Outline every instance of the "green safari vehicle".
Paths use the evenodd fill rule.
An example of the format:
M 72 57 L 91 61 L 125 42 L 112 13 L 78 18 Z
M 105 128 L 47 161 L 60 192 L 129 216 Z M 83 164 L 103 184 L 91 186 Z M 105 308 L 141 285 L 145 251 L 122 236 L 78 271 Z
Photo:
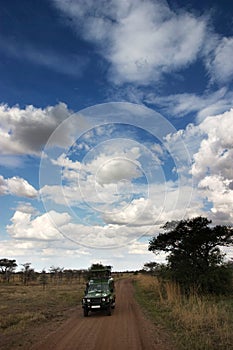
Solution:
M 115 298 L 116 300 L 114 281 L 111 276 L 99 276 L 97 275 L 90 279 L 88 283 L 86 288 L 85 295 L 82 300 L 82 305 L 84 317 L 88 316 L 89 312 L 104 311 L 109 317 L 111 314 L 111 310 L 115 308 Z

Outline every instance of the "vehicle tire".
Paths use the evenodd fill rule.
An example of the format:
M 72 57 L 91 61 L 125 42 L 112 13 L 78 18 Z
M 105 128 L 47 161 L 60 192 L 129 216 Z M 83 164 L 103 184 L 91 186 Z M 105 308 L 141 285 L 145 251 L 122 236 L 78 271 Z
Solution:
M 106 314 L 107 316 L 111 316 L 111 307 L 110 304 L 106 310 Z
M 83 308 L 83 313 L 84 317 L 87 317 L 88 315 L 89 310 L 87 308 Z

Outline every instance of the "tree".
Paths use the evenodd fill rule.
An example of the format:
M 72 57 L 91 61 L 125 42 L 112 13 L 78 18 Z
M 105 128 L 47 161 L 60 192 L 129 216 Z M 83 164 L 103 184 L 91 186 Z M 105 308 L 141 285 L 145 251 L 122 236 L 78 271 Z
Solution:
M 145 262 L 142 272 L 146 272 L 152 275 L 156 275 L 158 277 L 162 277 L 166 276 L 167 270 L 167 266 L 165 264 L 153 262 L 147 262 L 146 264 Z
M 43 269 L 40 275 L 39 280 L 40 284 L 43 286 L 43 290 L 45 290 L 45 288 L 48 283 L 48 277 L 45 270 Z
M 101 263 L 93 263 L 90 268 L 88 268 L 84 277 L 87 281 L 88 280 L 95 275 L 96 276 L 101 275 L 99 276 L 103 276 L 103 273 L 105 276 L 109 276 L 111 274 L 112 266 L 108 265 L 104 265 Z
M 11 275 L 14 271 L 17 266 L 16 260 L 12 260 L 4 258 L 2 259 L 0 259 L 0 272 L 2 275 L 4 280 L 8 282 L 9 284 L 10 277 Z
M 57 284 L 60 282 L 62 282 L 63 272 L 64 268 L 62 267 L 63 268 L 52 266 L 51 266 L 49 270 L 51 280 L 53 280 L 55 284 L 59 285 Z
M 148 262 L 144 264 L 144 271 L 145 271 L 151 274 L 155 274 L 157 271 L 159 267 L 159 264 L 155 262 Z
M 148 250 L 156 253 L 163 251 L 169 253 L 167 258 L 172 278 L 183 286 L 186 290 L 194 286 L 202 291 L 213 292 L 223 292 L 223 290 L 229 288 L 231 284 L 231 277 L 229 271 L 223 263 L 224 255 L 220 250 L 219 246 L 230 246 L 233 242 L 233 229 L 229 226 L 210 226 L 211 222 L 207 218 L 197 217 L 192 219 L 184 220 L 177 222 L 168 222 L 163 226 L 164 232 L 153 238 L 149 242 Z
M 20 264 L 23 266 L 22 273 L 22 281 L 24 285 L 28 285 L 28 282 L 34 279 L 35 279 L 35 271 L 34 269 L 30 267 L 31 263 L 27 262 L 23 264 Z
M 112 268 L 109 266 L 105 266 L 101 263 L 93 263 L 89 269 L 90 270 L 101 270 L 107 268 Z

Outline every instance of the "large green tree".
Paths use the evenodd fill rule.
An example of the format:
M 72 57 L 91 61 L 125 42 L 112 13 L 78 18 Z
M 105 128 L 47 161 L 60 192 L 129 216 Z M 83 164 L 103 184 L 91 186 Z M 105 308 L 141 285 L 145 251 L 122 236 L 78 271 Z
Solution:
M 198 288 L 203 291 L 214 292 L 221 292 L 229 288 L 231 283 L 231 279 L 230 272 L 223 263 L 224 255 L 219 248 L 222 246 L 229 246 L 233 244 L 233 229 L 229 226 L 212 226 L 211 221 L 206 218 L 201 217 L 197 217 L 192 219 L 184 220 L 177 222 L 168 222 L 164 225 L 162 233 L 150 240 L 148 249 L 156 253 L 163 251 L 169 254 L 167 258 L 171 277 L 182 285 L 186 290 L 192 286 Z

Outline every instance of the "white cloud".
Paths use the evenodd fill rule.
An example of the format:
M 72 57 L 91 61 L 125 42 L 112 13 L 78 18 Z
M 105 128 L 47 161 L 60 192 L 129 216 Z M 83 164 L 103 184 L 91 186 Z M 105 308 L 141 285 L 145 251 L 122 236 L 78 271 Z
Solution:
M 39 240 L 61 240 L 62 236 L 59 230 L 70 220 L 70 216 L 66 213 L 58 213 L 54 211 L 49 212 L 33 218 L 31 213 L 30 213 L 17 210 L 11 219 L 12 224 L 7 226 L 7 231 L 12 238 L 16 239 Z
M 157 3 L 139 1 L 137 5 L 129 12 L 127 17 L 121 19 L 120 24 L 116 29 L 113 38 L 112 47 L 110 51 L 109 57 L 113 66 L 113 77 L 115 81 L 121 83 L 125 81 L 148 84 L 152 80 L 160 78 L 161 74 L 178 70 L 192 63 L 197 57 L 203 43 L 205 32 L 205 22 L 201 19 L 197 20 L 192 16 L 188 14 L 182 14 L 178 15 L 167 10 L 169 9 Z M 189 33 L 192 32 L 192 40 Z
M 177 94 L 166 96 L 157 96 L 152 93 L 147 94 L 143 97 L 143 101 L 152 105 L 158 106 L 160 108 L 167 114 L 173 115 L 175 117 L 182 117 L 190 113 L 195 113 L 197 121 L 199 122 L 203 121 L 206 117 L 220 113 L 222 113 L 231 108 L 232 106 L 233 93 L 226 90 L 226 88 L 222 88 L 214 92 L 199 95 L 188 93 Z
M 81 247 L 66 239 L 56 241 L 40 240 L 32 240 L 19 238 L 21 239 L 3 240 L 1 241 L 0 250 L 0 256 L 11 259 L 15 259 L 18 265 L 17 270 L 21 270 L 21 264 L 25 263 L 25 261 L 30 262 L 32 268 L 36 268 L 37 271 L 44 269 L 48 271 L 51 266 L 55 266 L 78 269 L 86 268 L 90 266 L 89 260 L 92 255 L 88 249 Z
M 34 215 L 38 214 L 37 210 L 33 207 L 31 203 L 25 202 L 19 202 L 17 206 L 17 209 L 16 210 L 21 212 L 28 213 Z
M 129 254 L 142 255 L 146 255 L 146 252 L 149 257 L 151 255 L 149 251 L 148 250 L 148 242 L 146 243 L 138 241 L 135 241 L 130 245 L 128 250 Z
M 187 12 L 176 13 L 171 11 L 165 2 L 157 1 L 130 0 L 126 2 L 120 1 L 115 2 L 111 0 L 107 5 L 105 1 L 95 2 L 91 0 L 83 2 L 54 0 L 54 3 L 67 17 L 73 19 L 69 23 L 80 36 L 80 32 L 86 40 L 96 43 L 99 47 L 99 51 L 111 64 L 110 78 L 117 83 L 131 82 L 147 84 L 156 79 L 160 78 L 161 74 L 178 70 L 185 67 L 195 61 L 200 53 L 204 42 L 207 30 L 207 19 L 199 17 L 198 18 Z
M 206 136 L 201 143 L 199 151 L 194 155 L 194 160 L 195 162 L 192 169 L 192 175 L 198 178 L 203 178 L 204 174 L 210 173 L 211 175 L 216 174 L 220 174 L 224 176 L 224 178 L 233 179 L 233 173 L 232 166 L 231 162 L 233 153 L 233 125 L 232 121 L 233 115 L 233 108 L 231 110 L 222 114 L 213 117 L 209 117 L 204 120 L 199 126 L 200 129 Z
M 24 109 L 20 109 L 18 106 L 10 107 L 6 105 L 0 105 L 0 153 L 8 155 L 27 154 L 40 154 L 42 148 L 47 142 L 49 137 L 59 124 L 71 115 L 71 112 L 64 103 L 60 103 L 54 106 L 49 106 L 44 109 L 28 106 Z M 72 141 L 72 131 L 66 129 L 66 125 L 71 126 L 66 124 L 63 129 L 63 134 L 59 135 L 59 139 L 56 140 L 58 145 L 63 146 Z
M 86 225 L 72 222 L 72 219 L 67 212 L 60 213 L 52 211 L 36 216 L 29 212 L 27 207 L 25 211 L 17 210 L 11 219 L 11 224 L 6 227 L 8 234 L 15 240 L 47 242 L 58 242 L 58 244 L 54 243 L 56 249 L 65 244 L 61 243 L 66 239 L 72 245 L 84 246 L 88 248 L 99 248 L 110 249 L 128 245 L 129 242 L 142 235 L 148 230 L 148 227 L 141 227 L 135 228 L 119 225 L 107 225 L 101 226 L 96 224 Z M 22 206 L 20 210 L 24 210 Z
M 127 246 L 133 241 L 138 238 L 147 233 L 151 226 L 143 226 L 133 227 L 125 225 L 110 224 L 102 226 L 98 225 L 92 225 L 90 226 L 86 225 L 69 223 L 65 226 L 62 229 L 64 236 L 79 244 L 89 248 L 106 249 L 112 249 Z
M 218 41 L 219 42 L 213 53 L 213 57 L 209 57 L 207 60 L 207 67 L 211 76 L 212 81 L 216 81 L 219 83 L 226 83 L 230 82 L 233 78 L 233 63 L 231 58 L 233 55 L 233 37 L 225 37 Z
M 164 155 L 164 149 L 158 144 L 150 144 L 146 153 L 146 147 L 131 141 L 123 142 L 123 139 L 114 139 L 109 142 L 102 142 L 99 147 L 94 147 L 84 158 L 81 163 L 75 159 L 75 154 L 70 153 L 66 155 L 62 153 L 57 159 L 52 160 L 52 164 L 60 167 L 59 175 L 62 180 L 55 181 L 54 184 L 49 183 L 42 187 L 40 191 L 47 210 L 51 210 L 54 204 L 63 205 L 63 211 L 68 211 L 72 217 L 84 223 L 83 227 L 77 227 L 75 222 L 72 222 L 72 230 L 69 225 L 68 236 L 73 231 L 72 236 L 79 232 L 81 241 L 84 241 L 82 232 L 86 232 L 86 236 L 89 237 L 88 229 L 85 225 L 96 222 L 104 226 L 95 225 L 91 235 L 95 232 L 96 244 L 106 244 L 101 240 L 110 231 L 118 230 L 118 226 L 130 226 L 135 228 L 124 227 L 124 232 L 122 244 L 132 236 L 148 233 L 154 227 L 154 223 L 160 224 L 174 218 L 180 219 L 185 216 L 192 190 L 192 183 L 188 180 L 189 175 L 183 163 L 187 161 L 184 149 L 184 142 L 174 139 L 170 142 L 173 146 L 178 143 L 179 151 L 173 148 L 171 153 L 177 153 L 179 160 L 183 165 L 184 169 L 178 169 L 178 164 L 176 171 L 179 171 L 178 177 L 184 174 L 183 179 L 167 181 L 164 175 L 160 158 Z M 110 240 L 108 236 L 106 242 L 110 245 L 116 243 L 115 238 Z M 199 211 L 199 206 L 193 205 L 193 213 Z M 94 240 L 90 235 L 90 244 L 94 244 Z M 47 177 L 49 171 L 45 168 Z M 195 134 L 192 139 L 197 139 Z M 188 212 L 192 215 L 192 209 Z
M 56 159 L 52 159 L 52 164 L 61 167 L 63 184 L 46 185 L 41 188 L 40 193 L 46 200 L 51 199 L 56 203 L 73 206 L 74 205 L 79 206 L 85 201 L 96 208 L 96 204 L 101 209 L 119 201 L 123 201 L 127 198 L 132 195 L 132 191 L 139 193 L 140 189 L 132 184 L 133 180 L 140 178 L 143 175 L 140 161 L 141 151 L 140 147 L 135 147 L 128 143 L 129 142 L 116 139 L 106 143 L 100 143 L 100 149 L 96 148 L 89 152 L 81 164 L 78 160 L 70 159 L 68 155 L 62 154 Z
M 99 185 L 116 183 L 122 180 L 129 180 L 140 177 L 142 175 L 139 168 L 140 164 L 137 160 L 140 156 L 140 149 L 135 147 L 127 150 L 116 149 L 116 146 L 113 139 L 112 145 L 109 142 L 108 146 L 103 149 L 103 153 L 99 153 L 95 148 L 95 159 L 87 159 L 81 163 L 78 161 L 72 161 L 66 154 L 62 154 L 56 159 L 51 160 L 52 164 L 57 165 L 63 169 L 63 178 L 72 182 L 72 181 L 77 183 L 77 180 L 86 179 L 87 177 L 91 178 L 92 174 Z
M 135 226 L 139 225 L 144 226 L 149 225 L 153 225 L 156 220 L 160 214 L 161 206 L 157 207 L 149 200 L 142 198 L 133 200 L 121 210 L 117 209 L 113 209 L 113 211 L 104 213 L 103 216 L 104 221 L 110 224 L 127 225 L 131 225 Z
M 211 82 L 216 82 L 221 84 L 230 82 L 233 77 L 233 64 L 231 58 L 233 51 L 233 37 L 222 37 L 211 29 L 211 21 L 210 16 L 199 16 L 186 10 L 173 12 L 165 1 L 140 0 L 112 1 L 107 2 L 103 0 L 97 2 L 92 0 L 85 1 L 67 0 L 52 0 L 56 7 L 65 14 L 66 22 L 76 32 L 78 36 L 82 35 L 84 39 L 95 44 L 98 51 L 110 64 L 109 78 L 117 84 L 132 83 L 147 85 L 154 81 L 158 81 L 164 74 L 180 71 L 194 63 L 197 59 L 201 59 Z M 218 109 L 218 113 L 223 112 Z
M 182 154 L 177 147 L 180 139 L 186 144 L 193 162 L 191 169 L 189 169 L 194 181 L 193 193 L 196 197 L 200 205 L 206 206 L 207 212 L 203 211 L 202 215 L 206 215 L 215 222 L 226 224 L 231 224 L 233 219 L 233 171 L 232 167 L 233 151 L 233 108 L 227 112 L 214 116 L 208 117 L 198 125 L 188 125 L 185 130 L 180 130 L 175 134 L 167 136 L 168 147 L 172 147 L 175 151 L 176 155 L 182 159 Z M 197 212 L 201 213 L 200 206 Z M 185 169 L 187 175 L 188 169 Z
M 20 197 L 24 197 L 33 198 L 37 197 L 37 190 L 24 179 L 18 177 L 14 177 L 6 179 L 5 179 L 0 174 L 0 195 L 4 195 L 8 194 L 15 195 Z
M 113 158 L 103 164 L 99 170 L 98 168 L 96 179 L 99 184 L 102 185 L 114 183 L 120 182 L 118 181 L 130 180 L 141 177 L 142 175 L 141 171 L 139 169 L 138 164 L 133 163 L 131 160 L 122 158 Z
M 7 258 L 15 258 L 19 257 L 22 259 L 28 259 L 28 257 L 32 258 L 34 254 L 34 256 L 35 256 L 37 248 L 39 248 L 39 244 L 37 247 L 35 244 L 35 242 L 27 240 L 28 241 L 18 240 L 1 240 L 0 251 L 0 256 L 3 256 Z M 21 261 L 21 263 L 25 262 L 26 261 Z
M 176 219 L 179 220 L 188 216 L 192 217 L 201 213 L 201 209 L 203 205 L 201 198 L 197 198 L 191 182 L 186 181 L 182 181 L 182 183 L 169 181 L 165 183 L 150 184 L 149 187 L 145 184 L 137 184 L 136 188 L 133 192 L 134 195 L 138 194 L 139 199 L 133 197 L 127 185 L 124 193 L 121 187 L 120 192 L 116 191 L 114 186 L 110 185 L 100 186 L 98 191 L 93 193 L 90 182 L 81 194 L 78 187 L 72 187 L 47 186 L 42 189 L 42 195 L 46 197 L 45 199 L 64 206 L 63 209 L 69 211 L 75 218 L 80 217 L 82 222 L 88 224 L 90 215 L 91 220 L 101 220 L 106 230 L 109 225 L 110 228 L 123 226 L 123 232 L 126 232 L 126 226 L 130 226 L 128 234 L 136 236 L 143 234 L 150 234 L 151 230 L 156 229 L 157 225 L 161 225 L 167 221 Z M 86 233 L 87 227 L 76 227 L 76 231 L 80 233 L 84 230 Z M 96 231 L 103 230 L 99 226 Z M 192 200 L 192 190 L 194 192 Z M 96 238 L 96 244 L 98 244 L 97 237 Z M 85 212 L 79 210 L 84 209 Z
M 232 168 L 233 150 L 233 108 L 227 112 L 206 118 L 198 125 L 189 124 L 185 130 L 180 130 L 176 133 L 167 135 L 166 140 L 167 146 L 180 160 L 182 165 L 183 152 L 184 148 L 179 145 L 183 143 L 186 145 L 193 165 L 189 168 L 185 167 L 181 170 L 181 178 L 186 178 L 187 182 L 184 181 L 179 188 L 181 196 L 185 196 L 185 187 L 193 192 L 191 203 L 186 209 L 186 217 L 191 217 L 199 215 L 203 215 L 212 219 L 214 223 L 224 224 L 232 224 L 233 218 L 233 172 Z M 182 208 L 183 198 L 176 207 L 176 210 L 165 210 L 164 212 L 168 220 L 172 220 L 174 217 L 178 217 L 179 208 Z M 193 185 L 190 181 L 188 174 L 192 175 Z M 168 191 L 168 203 L 172 201 Z
M 12 194 L 23 197 L 29 197 L 33 198 L 37 196 L 37 191 L 25 180 L 21 178 L 15 177 L 11 177 L 13 178 L 6 179 L 9 191 Z

